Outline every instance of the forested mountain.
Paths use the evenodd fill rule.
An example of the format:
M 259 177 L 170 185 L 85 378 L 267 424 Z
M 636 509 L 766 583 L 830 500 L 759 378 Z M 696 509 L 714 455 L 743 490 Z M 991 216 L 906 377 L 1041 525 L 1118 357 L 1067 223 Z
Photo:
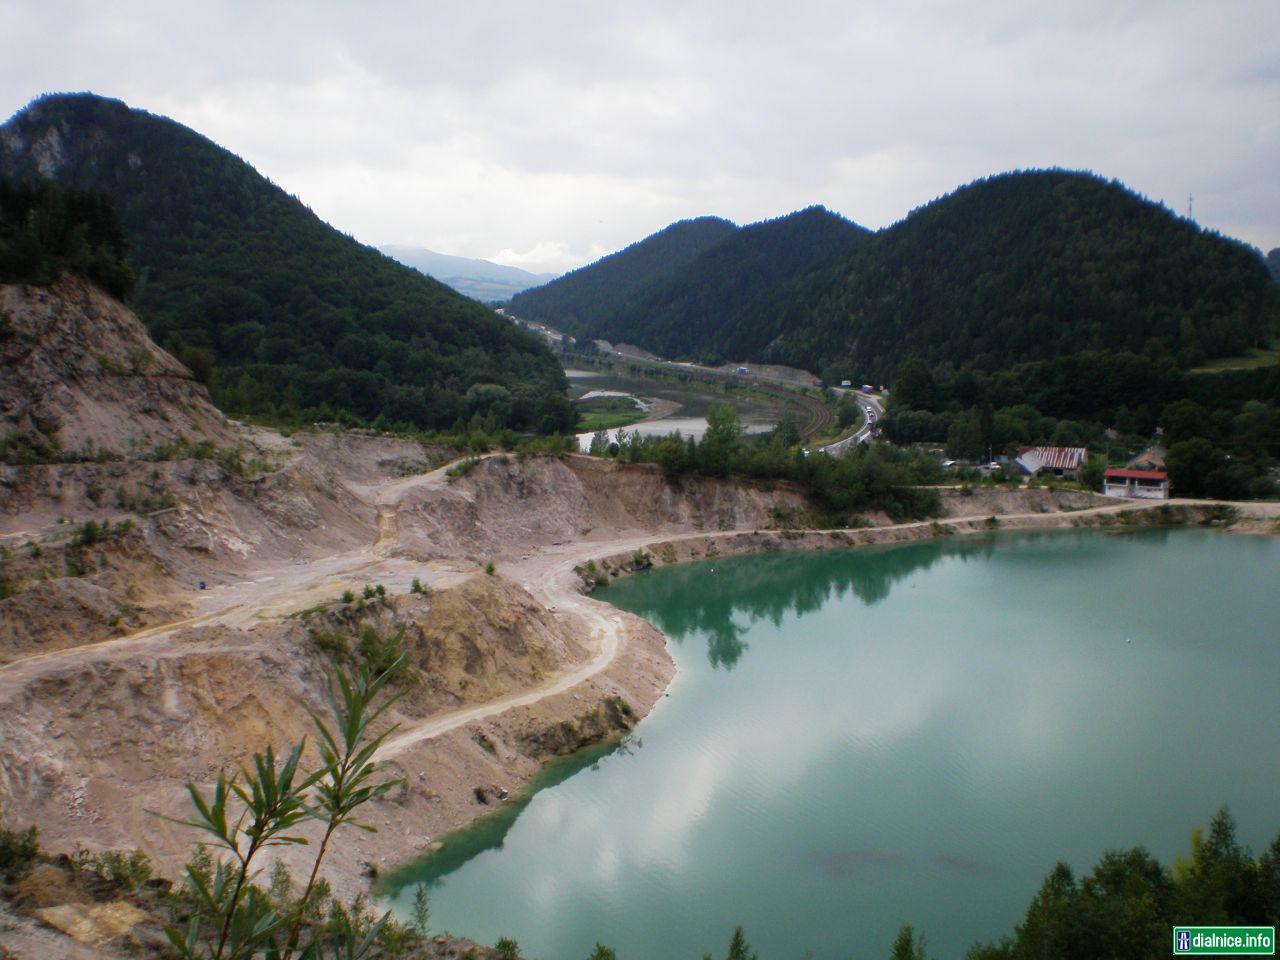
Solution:
M 534 274 L 519 268 L 496 263 L 487 260 L 438 253 L 426 248 L 401 245 L 385 245 L 380 248 L 382 252 L 402 263 L 438 280 L 465 295 L 484 303 L 497 303 L 505 301 L 521 291 L 535 287 L 554 279 L 558 275 L 551 273 Z
M 1052 360 L 1086 352 L 1128 352 L 1186 367 L 1265 343 L 1280 324 L 1280 294 L 1255 250 L 1202 229 L 1121 186 L 1089 174 L 1050 170 L 1004 174 L 969 184 L 872 235 L 818 208 L 738 231 L 666 276 L 616 292 L 597 273 L 607 261 L 581 269 L 570 277 L 514 298 L 513 312 L 582 334 L 624 340 L 671 357 L 766 360 L 814 369 L 830 379 L 888 382 L 905 357 L 991 372 L 1027 362 Z
M 525 320 L 543 322 L 577 336 L 602 337 L 600 318 L 602 313 L 635 302 L 656 284 L 660 284 L 705 252 L 738 230 L 730 221 L 713 217 L 702 217 L 677 222 L 652 235 L 598 261 L 532 290 L 516 295 L 510 302 L 510 312 Z M 619 335 L 618 340 L 635 342 Z
M 115 204 L 136 278 L 131 303 L 159 342 L 187 361 L 200 352 L 214 360 L 213 398 L 227 412 L 390 421 L 437 429 L 477 414 L 491 424 L 545 430 L 571 427 L 573 419 L 560 366 L 538 340 L 471 300 L 335 230 L 231 153 L 175 122 L 96 96 L 84 94 L 42 97 L 0 127 L 0 176 L 20 181 L 47 177 L 76 190 L 102 191 Z
M 607 288 L 594 304 L 579 300 L 579 308 L 592 319 L 585 333 L 611 340 L 635 343 L 662 356 L 718 362 L 759 355 L 779 332 L 767 320 L 776 315 L 769 309 L 781 292 L 815 266 L 839 256 L 870 235 L 868 231 L 820 207 L 811 207 L 790 215 L 740 228 L 679 268 L 622 298 Z M 745 329 L 741 317 L 763 307 L 763 322 Z M 524 303 L 539 300 L 539 291 L 532 291 L 511 307 L 523 317 Z
M 1272 278 L 1280 283 L 1280 248 L 1274 248 L 1266 255 L 1266 262 L 1271 274 Z
M 764 358 L 884 382 L 907 356 L 990 371 L 1027 361 L 1048 360 L 1084 351 L 1120 351 L 1171 357 L 1185 367 L 1262 344 L 1280 321 L 1280 290 L 1270 283 L 1265 266 L 1252 248 L 1201 229 L 1115 183 L 1087 174 L 1053 170 L 1004 174 L 970 184 L 926 206 L 852 250 L 848 257 L 798 286 L 780 325 L 786 334 L 767 351 Z M 757 325 L 772 317 L 767 313 L 752 318 Z

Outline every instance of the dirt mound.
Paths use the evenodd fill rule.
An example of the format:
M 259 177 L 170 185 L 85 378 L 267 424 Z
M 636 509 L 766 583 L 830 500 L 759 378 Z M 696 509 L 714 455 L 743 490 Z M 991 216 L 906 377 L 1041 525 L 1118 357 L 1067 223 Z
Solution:
M 51 286 L 2 285 L 0 293 L 0 428 L 11 449 L 27 449 L 46 458 L 60 454 L 84 458 L 141 455 L 167 443 L 230 445 L 234 441 L 221 413 L 211 404 L 206 390 L 180 362 L 152 342 L 142 324 L 124 305 L 86 281 L 67 274 Z

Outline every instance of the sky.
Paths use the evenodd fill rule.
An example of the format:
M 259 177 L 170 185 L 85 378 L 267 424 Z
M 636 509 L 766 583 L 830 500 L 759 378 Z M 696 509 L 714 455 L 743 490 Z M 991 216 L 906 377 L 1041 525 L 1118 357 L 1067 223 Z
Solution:
M 1216 230 L 1267 250 L 1280 245 L 1280 3 L 1275 0 L 860 2 L 854 0 L 583 2 L 319 2 L 0 0 L 0 116 L 9 116 L 42 92 L 89 90 L 176 119 L 243 157 L 330 223 L 369 244 L 409 244 L 552 273 L 578 267 L 684 218 L 712 214 L 746 224 L 818 203 L 870 228 L 883 227 L 972 179 L 1007 170 L 1051 166 L 1093 170 Z

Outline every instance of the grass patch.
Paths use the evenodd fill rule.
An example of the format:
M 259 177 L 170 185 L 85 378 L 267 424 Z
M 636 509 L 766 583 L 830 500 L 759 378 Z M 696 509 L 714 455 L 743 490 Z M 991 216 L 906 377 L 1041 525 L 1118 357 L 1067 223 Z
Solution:
M 646 412 L 633 397 L 599 397 L 577 402 L 578 420 L 575 429 L 579 432 L 591 432 L 625 427 L 644 419 Z
M 1187 371 L 1192 374 L 1214 374 L 1228 371 L 1247 370 L 1270 366 L 1280 362 L 1280 341 L 1273 341 L 1267 349 L 1255 348 L 1245 355 L 1212 360 L 1201 366 Z

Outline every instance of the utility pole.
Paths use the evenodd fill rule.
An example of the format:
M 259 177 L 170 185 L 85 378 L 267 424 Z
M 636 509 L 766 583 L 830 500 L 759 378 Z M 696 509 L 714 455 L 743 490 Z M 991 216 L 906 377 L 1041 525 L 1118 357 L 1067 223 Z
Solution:
M 1189 193 L 1188 200 L 1188 219 L 1194 219 L 1193 210 L 1193 201 L 1194 199 L 1193 194 Z

